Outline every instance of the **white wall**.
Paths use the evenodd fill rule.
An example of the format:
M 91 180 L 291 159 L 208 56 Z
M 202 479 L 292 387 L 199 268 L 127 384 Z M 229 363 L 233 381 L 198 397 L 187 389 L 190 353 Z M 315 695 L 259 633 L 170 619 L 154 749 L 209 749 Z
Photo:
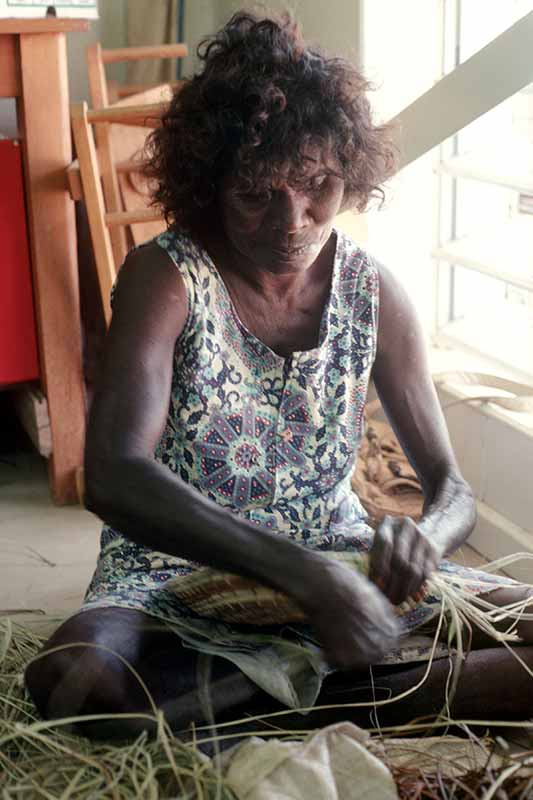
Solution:
M 126 28 L 127 0 L 99 0 L 99 12 L 100 18 L 89 22 L 89 30 L 85 32 L 67 34 L 67 50 L 69 85 L 71 102 L 78 102 L 82 100 L 88 100 L 88 87 L 86 61 L 86 49 L 89 44 L 99 40 L 105 48 L 120 47 L 126 45 Z M 2 98 L 0 102 L 0 134 L 13 138 L 17 136 L 17 130 L 15 104 L 14 100 Z M 109 65 L 107 69 L 109 76 L 119 80 L 123 77 L 124 64 Z
M 360 0 L 330 0 L 326 10 L 322 0 L 270 0 L 263 5 L 274 11 L 292 10 L 303 27 L 303 33 L 310 41 L 315 42 L 333 53 L 353 59 L 359 59 L 359 10 Z M 199 41 L 206 35 L 213 33 L 225 23 L 235 11 L 242 9 L 261 9 L 260 5 L 252 0 L 186 0 L 185 37 L 192 55 L 186 60 L 184 69 L 185 75 L 193 69 L 196 61 L 194 52 Z
M 333 53 L 352 59 L 359 59 L 359 0 L 330 0 L 327 4 L 320 0 L 270 0 L 264 4 L 274 11 L 282 11 L 288 9 L 294 12 L 296 17 L 302 26 L 304 36 L 312 42 L 316 42 Z M 249 0 L 221 0 L 217 3 L 219 24 L 223 24 L 231 14 L 240 9 L 257 7 L 258 4 Z
M 99 0 L 99 19 L 90 21 L 90 30 L 85 33 L 72 33 L 67 35 L 69 82 L 71 101 L 76 102 L 89 99 L 86 59 L 86 53 L 87 45 L 99 40 L 103 48 L 113 48 L 126 46 L 127 42 L 126 36 L 127 32 L 126 25 L 128 0 Z M 106 67 L 106 76 L 118 80 L 124 80 L 125 64 L 111 64 Z
M 469 396 L 464 387 L 444 386 L 439 389 L 439 397 L 442 403 L 454 450 L 464 476 L 471 486 L 478 500 L 478 523 L 468 542 L 486 557 L 492 560 L 517 552 L 533 553 L 533 526 L 531 518 L 531 476 L 533 469 L 533 432 L 519 421 L 514 420 L 504 411 L 494 406 L 465 403 L 464 398 Z M 533 583 L 533 561 L 528 560 L 509 565 L 505 570 L 518 580 Z M 514 414 L 515 419 L 528 415 Z
M 189 56 L 183 60 L 182 75 L 186 77 L 191 75 L 197 66 L 196 50 L 199 43 L 202 39 L 214 33 L 220 26 L 219 18 L 220 6 L 224 5 L 224 0 L 219 1 L 215 0 L 185 0 L 185 14 L 184 39 L 189 49 Z

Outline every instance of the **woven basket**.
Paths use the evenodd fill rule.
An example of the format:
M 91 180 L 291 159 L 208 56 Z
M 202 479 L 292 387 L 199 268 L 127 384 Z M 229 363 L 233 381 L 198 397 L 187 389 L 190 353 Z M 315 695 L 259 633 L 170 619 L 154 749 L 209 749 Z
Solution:
M 287 595 L 243 577 L 207 568 L 199 568 L 187 575 L 171 580 L 165 584 L 165 588 L 171 590 L 182 602 L 199 615 L 231 623 L 246 624 L 264 626 L 307 621 L 304 613 Z M 341 561 L 355 572 L 366 574 L 368 566 L 368 556 L 354 553 L 323 553 L 326 557 Z M 401 616 L 415 607 L 417 603 L 413 600 L 407 600 L 395 609 L 397 614 Z
M 300 608 L 286 595 L 249 579 L 233 574 L 220 572 L 207 568 L 200 568 L 185 576 L 165 584 L 165 588 L 170 588 L 181 601 L 199 615 L 232 623 L 260 625 L 271 625 L 304 621 L 305 617 Z

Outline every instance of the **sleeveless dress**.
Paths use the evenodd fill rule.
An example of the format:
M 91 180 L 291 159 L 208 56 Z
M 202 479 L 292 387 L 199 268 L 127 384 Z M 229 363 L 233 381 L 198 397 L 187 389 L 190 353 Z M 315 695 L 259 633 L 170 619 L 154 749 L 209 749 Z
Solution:
M 215 503 L 304 546 L 320 550 L 369 551 L 374 534 L 350 481 L 363 431 L 363 415 L 370 374 L 376 352 L 379 298 L 377 270 L 371 258 L 341 232 L 335 232 L 336 247 L 329 299 L 322 313 L 318 347 L 283 358 L 254 336 L 240 321 L 222 278 L 206 251 L 191 239 L 171 229 L 154 239 L 168 254 L 183 278 L 188 298 L 188 317 L 174 350 L 172 384 L 166 425 L 153 457 Z M 166 623 L 191 648 L 229 658 L 263 689 L 290 707 L 313 705 L 323 678 L 330 670 L 309 625 L 270 627 L 235 626 L 200 617 L 182 604 L 164 583 L 195 568 L 190 562 L 137 545 L 120 532 L 104 524 L 98 563 L 81 610 L 113 606 L 138 609 Z M 428 597 L 402 619 L 406 635 L 383 661 L 393 663 L 427 659 L 431 640 L 412 633 L 439 612 L 437 599 Z M 468 578 L 473 592 L 488 591 L 506 580 L 445 562 L 439 568 Z M 437 657 L 448 653 L 444 646 L 438 646 Z

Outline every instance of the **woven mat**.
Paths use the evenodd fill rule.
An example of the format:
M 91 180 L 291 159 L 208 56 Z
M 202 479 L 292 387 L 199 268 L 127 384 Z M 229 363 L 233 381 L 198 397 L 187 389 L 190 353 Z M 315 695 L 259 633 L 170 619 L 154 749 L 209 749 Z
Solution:
M 352 478 L 352 486 L 370 517 L 370 522 L 374 527 L 385 515 L 398 516 L 409 516 L 416 520 L 422 516 L 423 496 L 421 485 L 415 472 L 411 466 L 389 424 L 376 418 L 382 407 L 378 400 L 368 404 L 365 413 L 365 432 L 358 455 L 356 469 Z

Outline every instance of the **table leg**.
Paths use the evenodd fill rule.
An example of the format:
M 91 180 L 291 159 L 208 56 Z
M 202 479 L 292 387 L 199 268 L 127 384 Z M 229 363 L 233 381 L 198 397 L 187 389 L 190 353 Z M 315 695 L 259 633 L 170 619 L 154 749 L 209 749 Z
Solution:
M 43 392 L 47 398 L 52 440 L 52 453 L 49 463 L 50 485 L 55 502 L 60 504 L 77 503 L 76 470 L 82 463 L 85 423 L 85 400 L 83 380 L 80 312 L 74 204 L 67 193 L 66 169 L 72 158 L 65 34 L 61 33 L 20 35 L 20 56 L 22 95 L 19 110 L 22 133 L 34 288 Z

